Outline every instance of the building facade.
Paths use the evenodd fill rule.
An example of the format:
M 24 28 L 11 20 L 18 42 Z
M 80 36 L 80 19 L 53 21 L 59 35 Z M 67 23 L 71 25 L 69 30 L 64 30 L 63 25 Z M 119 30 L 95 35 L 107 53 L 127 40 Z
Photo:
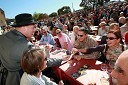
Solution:
M 0 7 L 0 26 L 6 26 L 6 20 L 4 12 Z

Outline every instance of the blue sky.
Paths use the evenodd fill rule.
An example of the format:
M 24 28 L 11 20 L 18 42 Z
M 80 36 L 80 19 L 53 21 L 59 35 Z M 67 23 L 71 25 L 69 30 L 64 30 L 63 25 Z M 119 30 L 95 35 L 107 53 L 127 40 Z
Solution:
M 72 4 L 73 2 L 73 7 L 75 10 L 80 9 L 79 5 L 81 1 L 82 0 L 0 0 L 0 7 L 3 11 L 4 10 L 6 18 L 14 18 L 15 16 L 16 15 L 22 13 L 29 13 L 33 14 L 34 12 L 41 13 L 45 13 L 49 14 L 53 12 L 55 12 L 60 8 L 64 6 L 70 6 L 71 10 L 72 8 Z
M 0 8 L 4 10 L 6 18 L 14 18 L 17 14 L 24 13 L 29 13 L 33 14 L 35 12 L 40 13 L 44 13 L 51 14 L 53 12 L 57 12 L 58 9 L 64 6 L 70 6 L 71 10 L 72 8 L 72 2 L 73 4 L 73 8 L 76 10 L 80 9 L 82 7 L 79 7 L 79 3 L 80 5 L 81 0 L 0 0 Z M 117 0 L 110 0 L 113 1 L 119 1 Z

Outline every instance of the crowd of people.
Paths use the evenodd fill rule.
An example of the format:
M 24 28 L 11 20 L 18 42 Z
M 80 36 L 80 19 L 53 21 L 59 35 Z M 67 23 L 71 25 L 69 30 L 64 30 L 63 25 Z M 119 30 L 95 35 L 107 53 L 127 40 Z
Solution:
M 119 3 L 118 2 L 114 3 L 111 3 L 107 5 L 107 7 L 102 6 L 98 6 L 95 10 L 95 8 L 89 11 L 85 10 L 79 10 L 72 13 L 66 14 L 62 16 L 59 16 L 38 22 L 38 23 L 34 21 L 31 14 L 27 13 L 20 14 L 15 17 L 15 21 L 16 21 L 10 28 L 7 32 L 0 35 L 0 68 L 2 74 L 0 74 L 5 76 L 4 78 L 0 77 L 1 81 L 0 80 L 1 85 L 37 85 L 35 84 L 44 85 L 56 85 L 56 83 L 52 81 L 48 77 L 41 73 L 43 71 L 49 67 L 51 67 L 61 65 L 61 62 L 69 59 L 69 57 L 68 56 L 57 59 L 54 59 L 47 57 L 45 51 L 42 49 L 38 48 L 37 44 L 40 45 L 52 45 L 52 46 L 61 48 L 66 50 L 73 54 L 74 59 L 75 58 L 79 57 L 83 59 L 92 59 L 99 60 L 105 63 L 114 62 L 115 64 L 112 71 L 111 76 L 116 79 L 117 79 L 118 83 L 118 85 L 126 85 L 128 84 L 127 79 L 128 81 L 128 71 L 127 62 L 128 58 L 127 54 L 128 52 L 127 48 L 128 42 L 126 34 L 128 33 L 128 4 L 127 2 L 123 2 Z M 99 36 L 101 37 L 101 41 L 99 44 L 95 38 L 90 36 L 91 35 L 95 36 Z M 91 27 L 97 26 L 97 32 L 93 31 Z M 61 80 L 57 83 L 60 85 L 64 85 L 63 81 Z

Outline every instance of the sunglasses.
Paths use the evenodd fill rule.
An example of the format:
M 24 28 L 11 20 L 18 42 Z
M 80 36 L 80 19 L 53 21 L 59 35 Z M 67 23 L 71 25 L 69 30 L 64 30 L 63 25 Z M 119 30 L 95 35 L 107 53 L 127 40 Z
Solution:
M 117 39 L 118 38 L 110 37 L 105 38 L 111 40 Z
M 55 34 L 60 34 L 62 32 L 59 32 Z
M 83 37 L 85 35 L 78 35 L 79 37 Z
M 48 59 L 47 60 L 46 56 L 44 60 L 47 61 Z

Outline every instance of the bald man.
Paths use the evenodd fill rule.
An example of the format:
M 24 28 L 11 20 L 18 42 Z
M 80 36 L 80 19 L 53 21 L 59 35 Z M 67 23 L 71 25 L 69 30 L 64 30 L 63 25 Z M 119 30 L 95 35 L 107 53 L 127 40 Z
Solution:
M 118 58 L 115 64 L 114 70 L 111 72 L 111 76 L 115 78 L 118 82 L 118 85 L 128 85 L 128 50 L 127 50 L 123 52 Z

